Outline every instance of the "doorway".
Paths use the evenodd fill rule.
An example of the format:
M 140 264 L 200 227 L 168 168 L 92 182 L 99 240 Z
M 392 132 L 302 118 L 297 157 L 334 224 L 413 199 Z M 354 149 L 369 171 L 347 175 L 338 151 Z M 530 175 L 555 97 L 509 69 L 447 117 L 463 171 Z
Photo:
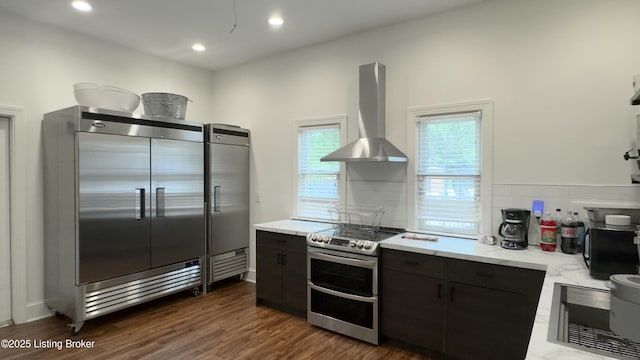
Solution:
M 11 265 L 10 228 L 10 138 L 9 118 L 4 117 L 0 117 L 0 326 L 11 323 L 12 316 L 11 307 Z

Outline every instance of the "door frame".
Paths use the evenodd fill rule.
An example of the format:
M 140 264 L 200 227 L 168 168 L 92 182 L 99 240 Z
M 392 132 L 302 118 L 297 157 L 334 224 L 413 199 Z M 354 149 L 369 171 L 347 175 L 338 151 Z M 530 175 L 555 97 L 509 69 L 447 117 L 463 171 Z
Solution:
M 27 201 L 26 196 L 27 192 L 26 159 L 26 139 L 24 129 L 23 109 L 19 107 L 0 105 L 0 116 L 9 118 L 9 151 L 10 173 L 9 185 L 10 189 L 10 237 L 9 241 L 11 250 L 11 310 L 13 323 L 23 323 L 27 321 L 27 223 Z
M 0 322 L 0 327 L 13 324 L 11 311 L 12 307 L 11 300 L 11 276 L 10 231 L 11 227 L 9 222 L 11 218 L 10 213 L 10 187 L 9 183 L 10 179 L 10 161 L 9 148 L 11 140 L 9 126 L 9 118 L 0 115 L 0 132 L 5 133 L 1 137 L 6 139 L 0 140 L 0 162 L 3 166 L 0 170 L 0 197 L 2 201 L 0 213 L 0 238 L 3 238 L 0 250 L 3 254 L 2 264 L 3 270 L 6 265 L 7 273 L 2 275 L 0 294 L 2 304 Z M 4 172 L 6 163 L 6 173 Z M 6 208 L 6 212 L 3 212 Z

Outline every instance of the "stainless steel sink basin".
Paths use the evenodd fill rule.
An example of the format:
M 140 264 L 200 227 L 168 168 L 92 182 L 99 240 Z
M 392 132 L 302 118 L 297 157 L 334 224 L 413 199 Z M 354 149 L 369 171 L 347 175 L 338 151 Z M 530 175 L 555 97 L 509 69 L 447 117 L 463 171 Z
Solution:
M 571 347 L 584 351 L 626 360 L 633 359 L 640 360 L 640 344 L 620 337 L 609 329 L 609 310 L 610 306 L 609 291 L 599 289 L 556 283 L 554 287 L 554 291 L 548 333 L 548 341 Z

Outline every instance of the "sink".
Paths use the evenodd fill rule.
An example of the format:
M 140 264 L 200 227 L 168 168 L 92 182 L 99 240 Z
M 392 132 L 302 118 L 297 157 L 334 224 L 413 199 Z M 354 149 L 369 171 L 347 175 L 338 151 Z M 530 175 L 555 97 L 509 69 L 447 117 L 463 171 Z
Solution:
M 609 315 L 610 303 L 608 290 L 556 283 L 554 289 L 548 333 L 548 341 L 593 353 L 625 360 L 633 359 L 640 360 L 640 344 L 618 336 L 609 329 Z

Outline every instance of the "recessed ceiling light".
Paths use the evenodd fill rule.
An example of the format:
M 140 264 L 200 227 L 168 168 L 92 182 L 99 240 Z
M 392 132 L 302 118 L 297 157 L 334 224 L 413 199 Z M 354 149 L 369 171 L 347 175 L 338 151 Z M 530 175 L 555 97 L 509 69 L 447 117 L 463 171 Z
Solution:
M 74 8 L 80 11 L 87 12 L 88 12 L 92 10 L 92 6 L 87 2 L 85 1 L 81 1 L 77 0 L 79 1 L 72 1 L 71 4 Z
M 283 18 L 277 15 L 274 15 L 268 19 L 268 23 L 273 26 L 280 26 L 284 23 Z
M 194 43 L 192 46 L 193 51 L 202 52 L 206 50 L 206 47 L 201 43 Z

